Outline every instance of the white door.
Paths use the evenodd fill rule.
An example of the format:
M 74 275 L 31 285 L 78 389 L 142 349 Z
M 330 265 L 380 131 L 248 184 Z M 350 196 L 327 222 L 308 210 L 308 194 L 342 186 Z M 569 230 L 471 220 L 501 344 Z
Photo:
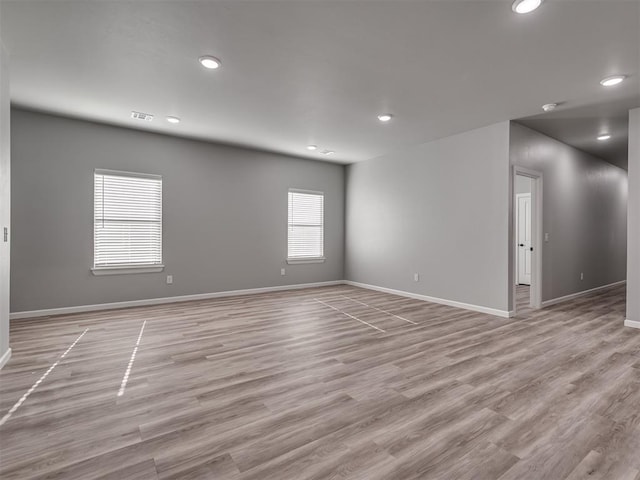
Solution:
M 516 246 L 518 254 L 517 273 L 517 280 L 518 284 L 531 285 L 531 271 L 532 245 L 531 222 L 531 194 L 517 194 L 517 244 Z

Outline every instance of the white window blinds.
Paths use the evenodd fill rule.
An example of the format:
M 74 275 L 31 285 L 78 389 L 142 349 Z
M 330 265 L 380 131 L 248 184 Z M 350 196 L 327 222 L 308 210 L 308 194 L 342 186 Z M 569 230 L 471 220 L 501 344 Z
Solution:
M 288 259 L 323 259 L 324 251 L 324 194 L 320 192 L 310 192 L 298 190 L 289 190 L 288 195 Z
M 104 170 L 95 170 L 94 175 L 94 268 L 153 266 L 162 264 L 162 176 L 119 172 Z

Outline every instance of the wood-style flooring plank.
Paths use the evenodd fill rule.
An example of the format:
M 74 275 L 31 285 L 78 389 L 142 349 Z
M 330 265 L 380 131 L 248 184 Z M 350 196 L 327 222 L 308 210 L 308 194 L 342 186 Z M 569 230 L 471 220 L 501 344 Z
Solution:
M 302 480 L 349 479 L 374 480 L 450 479 L 503 480 L 575 479 L 640 480 L 640 331 L 624 328 L 625 287 L 617 287 L 540 310 L 529 309 L 529 287 L 519 286 L 516 292 L 517 316 L 507 319 L 348 286 L 329 287 L 14 321 L 11 326 L 12 359 L 0 373 L 0 418 L 19 404 L 0 427 L 0 478 L 5 479 L 145 479 Z M 87 332 L 66 355 L 61 355 L 86 328 Z M 34 384 L 55 363 L 55 368 L 33 389 Z

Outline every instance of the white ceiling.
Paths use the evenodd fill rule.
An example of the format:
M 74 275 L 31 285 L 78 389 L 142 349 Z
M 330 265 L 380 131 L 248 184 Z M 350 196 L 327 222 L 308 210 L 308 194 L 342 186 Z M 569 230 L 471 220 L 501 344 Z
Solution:
M 564 102 L 563 108 L 547 119 L 561 125 L 553 133 L 562 140 L 572 119 L 561 117 L 561 110 L 578 112 L 584 149 L 599 132 L 583 115 L 600 116 L 597 106 L 615 105 L 618 111 L 640 105 L 640 1 L 594 0 L 548 0 L 532 15 L 514 15 L 510 0 L 370 1 L 146 1 L 2 1 L 0 7 L 0 34 L 11 55 L 12 100 L 17 106 L 176 135 L 207 139 L 313 158 L 350 163 L 492 123 L 537 115 L 543 103 Z M 619 143 L 627 136 L 626 125 L 617 125 L 611 149 L 597 144 L 599 156 L 619 156 Z M 205 71 L 196 60 L 203 54 L 217 55 L 224 65 L 217 71 Z M 601 78 L 621 72 L 631 77 L 619 87 L 604 89 L 598 84 Z M 129 118 L 132 109 L 156 115 L 152 124 Z M 307 143 L 337 151 L 331 158 L 306 150 Z M 389 111 L 396 116 L 389 124 L 379 124 L 376 114 Z M 167 114 L 182 117 L 180 125 L 172 125 L 163 120 Z M 546 117 L 534 121 L 543 126 Z
M 628 113 L 630 108 L 640 106 L 640 99 L 636 96 L 617 100 L 590 104 L 586 106 L 572 107 L 561 106 L 551 113 L 542 114 L 518 120 L 523 124 L 582 150 L 590 153 L 624 169 L 628 168 Z M 609 134 L 613 137 L 607 141 L 597 141 L 598 134 Z

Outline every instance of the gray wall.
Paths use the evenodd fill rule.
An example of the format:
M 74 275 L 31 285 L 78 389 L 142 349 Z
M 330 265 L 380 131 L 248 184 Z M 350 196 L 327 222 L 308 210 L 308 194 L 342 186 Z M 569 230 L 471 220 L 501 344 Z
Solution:
M 343 279 L 344 251 L 344 166 L 304 160 L 273 154 L 153 134 L 13 109 L 12 114 L 12 205 L 13 231 L 11 311 L 15 312 L 261 287 Z M 90 272 L 93 259 L 93 168 L 103 168 L 163 175 L 163 250 L 166 269 L 162 273 L 95 277 Z M 286 265 L 287 211 L 287 191 L 289 187 L 325 191 L 325 264 Z M 174 285 L 166 285 L 166 274 L 174 275 Z M 287 267 L 287 276 L 280 276 L 281 267 Z
M 516 175 L 515 188 L 515 193 L 520 194 L 531 193 L 532 184 L 531 182 L 531 178 L 520 175 Z
M 549 241 L 543 243 L 542 286 L 542 300 L 546 301 L 626 279 L 626 262 L 627 174 L 624 170 L 526 127 L 512 122 L 510 140 L 510 155 L 512 164 L 542 172 L 543 176 L 543 232 L 549 233 Z M 584 280 L 580 280 L 580 274 L 584 272 Z
M 375 159 L 349 166 L 347 170 L 347 193 L 346 278 L 353 281 L 506 311 L 508 307 L 509 147 L 509 122 L 497 124 L 427 143 Z M 420 282 L 413 282 L 413 273 L 420 273 Z
M 9 307 L 10 273 L 10 242 L 4 242 L 4 228 L 10 226 L 11 177 L 10 170 L 10 114 L 9 85 L 8 56 L 0 40 L 0 359 L 6 353 L 9 347 Z
M 630 111 L 629 124 L 629 165 L 628 169 L 629 181 L 628 237 L 627 282 L 627 319 L 636 322 L 640 322 L 640 108 Z

